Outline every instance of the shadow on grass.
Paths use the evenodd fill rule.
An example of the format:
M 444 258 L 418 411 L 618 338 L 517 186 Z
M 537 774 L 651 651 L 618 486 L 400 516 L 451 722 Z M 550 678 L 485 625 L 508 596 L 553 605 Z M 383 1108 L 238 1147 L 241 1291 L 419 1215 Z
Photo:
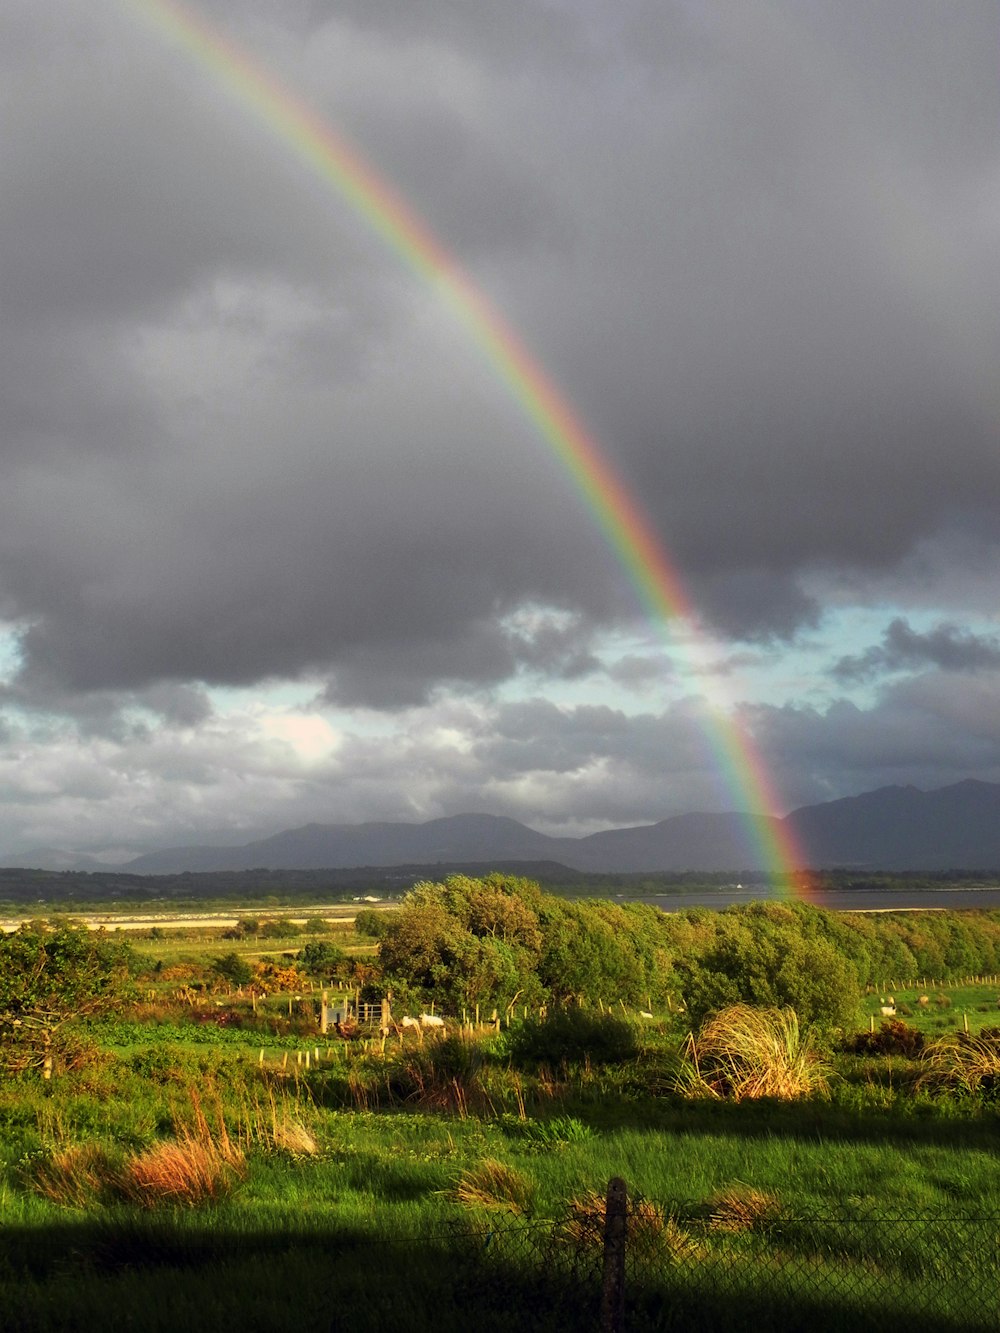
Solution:
M 113 1333 L 126 1328 L 158 1333 L 231 1327 L 303 1333 L 342 1329 L 363 1333 L 395 1328 L 431 1333 L 508 1333 L 512 1330 L 590 1330 L 599 1327 L 600 1249 L 569 1250 L 551 1223 L 461 1222 L 452 1233 L 400 1241 L 357 1228 L 250 1229 L 216 1218 L 206 1223 L 129 1217 L 0 1232 L 0 1292 L 7 1326 L 29 1333 Z M 956 1333 L 995 1326 L 969 1317 L 905 1309 L 888 1309 L 871 1294 L 793 1282 L 768 1257 L 751 1263 L 677 1263 L 665 1257 L 629 1273 L 626 1325 L 631 1333 L 659 1330 L 783 1330 L 807 1327 L 816 1333 L 876 1330 L 880 1333 Z
M 788 1101 L 765 1099 L 737 1103 L 711 1100 L 684 1100 L 673 1094 L 657 1099 L 603 1101 L 597 1104 L 570 1097 L 559 1108 L 580 1118 L 597 1130 L 623 1129 L 664 1133 L 723 1135 L 755 1139 L 782 1137 L 812 1142 L 822 1141 L 878 1145 L 922 1145 L 954 1148 L 959 1139 L 963 1149 L 996 1153 L 1000 1147 L 1000 1118 L 992 1110 L 974 1118 L 898 1110 L 859 1110 L 820 1100 Z

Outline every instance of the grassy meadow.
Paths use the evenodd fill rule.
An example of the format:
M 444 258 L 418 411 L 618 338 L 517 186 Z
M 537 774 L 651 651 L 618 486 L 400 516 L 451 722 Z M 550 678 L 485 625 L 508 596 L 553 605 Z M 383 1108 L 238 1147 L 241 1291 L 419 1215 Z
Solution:
M 850 1030 L 794 1022 L 787 1009 L 731 1004 L 696 1022 L 677 991 L 650 1009 L 620 999 L 509 1006 L 477 1028 L 452 1010 L 444 1032 L 413 1028 L 317 1030 L 320 994 L 360 995 L 373 986 L 377 942 L 341 920 L 292 933 L 158 928 L 155 938 L 134 938 L 130 988 L 121 1002 L 66 1025 L 51 1079 L 32 1063 L 0 1080 L 0 1297 L 11 1327 L 44 1330 L 211 1328 L 223 1321 L 270 1329 L 468 1328 L 596 1328 L 603 1196 L 611 1176 L 625 1177 L 633 1203 L 629 1234 L 629 1328 L 677 1327 L 958 1328 L 994 1327 L 1000 1303 L 996 1238 L 1000 1225 L 995 1081 L 1000 1074 L 1000 988 L 988 977 L 903 978 L 916 985 L 865 986 Z M 308 945 L 330 944 L 328 974 L 310 976 L 300 966 Z M 234 955 L 254 979 L 237 983 L 216 966 Z

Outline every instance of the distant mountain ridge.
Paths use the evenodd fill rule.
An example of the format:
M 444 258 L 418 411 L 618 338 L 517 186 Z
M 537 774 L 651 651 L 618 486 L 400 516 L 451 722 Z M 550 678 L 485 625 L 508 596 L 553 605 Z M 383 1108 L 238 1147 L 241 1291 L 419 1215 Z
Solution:
M 142 855 L 119 869 L 129 873 L 151 874 L 262 869 L 331 869 L 393 866 L 408 863 L 555 861 L 579 871 L 614 873 L 767 870 L 761 848 L 776 836 L 791 834 L 809 867 L 884 870 L 1000 869 L 1000 785 L 969 779 L 929 793 L 907 785 L 886 787 L 857 796 L 799 808 L 782 819 L 759 815 L 692 813 L 671 817 L 650 825 L 614 829 L 579 838 L 551 837 L 509 818 L 482 814 L 460 814 L 416 824 L 385 822 L 343 825 L 313 823 L 239 846 L 178 847 Z

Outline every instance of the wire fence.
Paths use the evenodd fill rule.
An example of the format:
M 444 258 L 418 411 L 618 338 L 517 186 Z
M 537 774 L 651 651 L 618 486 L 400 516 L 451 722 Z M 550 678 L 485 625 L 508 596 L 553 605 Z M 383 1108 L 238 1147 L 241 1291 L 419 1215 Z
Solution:
M 752 1192 L 717 1203 L 661 1204 L 633 1195 L 625 1205 L 621 1267 L 623 1298 L 617 1312 L 609 1293 L 608 1218 L 604 1201 L 590 1195 L 557 1219 L 457 1222 L 449 1238 L 463 1250 L 450 1296 L 464 1309 L 487 1311 L 517 1293 L 518 1329 L 695 1330 L 864 1330 L 948 1333 L 1000 1329 L 1000 1217 L 954 1211 L 888 1214 L 870 1200 L 821 1211 L 786 1211 Z
M 245 1326 L 294 1327 L 298 1333 L 344 1328 L 356 1333 L 403 1327 L 410 1333 L 562 1333 L 651 1333 L 655 1330 L 799 1333 L 983 1333 L 1000 1328 L 1000 1216 L 957 1209 L 889 1212 L 875 1198 L 846 1200 L 834 1208 L 788 1208 L 772 1196 L 743 1187 L 700 1201 L 653 1201 L 622 1189 L 619 1204 L 609 1208 L 616 1182 L 605 1193 L 581 1194 L 558 1215 L 541 1218 L 494 1210 L 457 1209 L 447 1222 L 407 1235 L 374 1216 L 370 1225 L 333 1224 L 305 1211 L 298 1226 L 229 1228 L 168 1217 L 111 1216 L 96 1223 L 82 1218 L 59 1228 L 11 1229 L 0 1237 L 0 1290 L 11 1328 L 35 1328 L 28 1315 L 49 1289 L 60 1310 L 58 1322 L 36 1324 L 48 1330 L 126 1327 L 110 1318 L 91 1323 L 74 1305 L 92 1298 L 108 1309 L 104 1283 L 125 1272 L 176 1274 L 161 1290 L 162 1318 L 146 1325 L 160 1331 L 188 1325 L 166 1304 L 175 1295 L 185 1310 L 195 1298 L 182 1295 L 192 1274 L 241 1274 L 240 1284 L 263 1272 L 278 1287 L 303 1279 L 324 1297 L 313 1314 L 297 1303 L 288 1322 Z

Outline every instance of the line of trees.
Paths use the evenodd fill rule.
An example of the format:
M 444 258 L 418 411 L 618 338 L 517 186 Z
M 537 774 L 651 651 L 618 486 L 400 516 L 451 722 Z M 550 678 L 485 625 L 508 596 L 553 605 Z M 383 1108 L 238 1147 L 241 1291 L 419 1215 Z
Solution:
M 897 980 L 1000 972 L 1000 913 L 837 914 L 800 903 L 756 902 L 719 911 L 701 908 L 665 914 L 650 905 L 564 899 L 543 892 L 535 882 L 495 873 L 480 879 L 459 875 L 417 885 L 395 911 L 359 917 L 358 925 L 377 936 L 381 981 L 403 1004 L 435 1002 L 453 1011 L 577 1000 L 622 1002 L 633 1008 L 681 1003 L 693 1020 L 734 1002 L 794 1007 L 802 1020 L 843 1027 L 855 1023 L 864 986 Z

